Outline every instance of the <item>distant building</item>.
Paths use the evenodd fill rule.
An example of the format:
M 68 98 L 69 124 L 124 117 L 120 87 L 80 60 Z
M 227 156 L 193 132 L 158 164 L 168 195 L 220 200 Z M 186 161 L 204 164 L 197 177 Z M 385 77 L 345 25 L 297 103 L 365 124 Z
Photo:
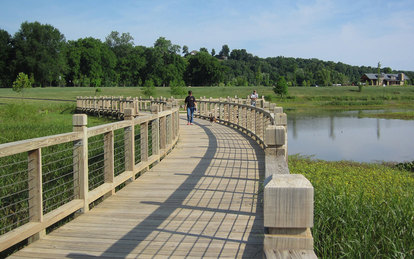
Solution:
M 197 55 L 199 52 L 199 51 L 194 50 L 189 53 L 189 54 L 193 56 Z
M 364 74 L 361 78 L 361 82 L 365 82 L 367 86 L 368 85 L 403 85 L 405 84 L 405 80 L 409 80 L 410 78 L 403 73 L 395 74 L 388 74 L 382 73 L 380 74 L 380 78 L 378 78 L 378 74 L 372 73 L 366 73 L 368 74 Z
M 216 55 L 217 58 L 221 60 L 228 60 L 228 57 L 224 55 Z

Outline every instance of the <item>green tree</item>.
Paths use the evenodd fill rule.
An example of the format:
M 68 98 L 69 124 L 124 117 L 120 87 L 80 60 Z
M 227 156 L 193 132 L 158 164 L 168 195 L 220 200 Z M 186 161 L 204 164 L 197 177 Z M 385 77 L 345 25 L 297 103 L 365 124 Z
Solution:
M 175 53 L 173 54 L 178 54 L 180 51 L 181 47 L 178 45 L 172 44 L 170 40 L 168 40 L 164 37 L 159 37 L 154 44 L 154 48 L 155 48 L 163 54 L 167 54 L 166 53 L 170 54 Z
M 248 81 L 245 77 L 241 76 L 238 77 L 234 78 L 233 77 L 232 84 L 232 85 L 237 86 L 248 86 Z
M 185 73 L 185 80 L 187 85 L 202 86 L 218 85 L 223 79 L 223 72 L 225 69 L 216 58 L 211 56 L 209 53 L 204 52 L 200 52 L 195 55 L 188 58 L 188 64 L 187 69 Z
M 285 76 L 280 76 L 277 82 L 276 86 L 273 87 L 273 92 L 274 90 L 275 94 L 280 95 L 282 97 L 288 95 L 288 86 L 286 81 L 284 77 Z
M 178 54 L 180 50 L 180 46 L 172 44 L 171 41 L 167 40 L 163 37 L 160 37 L 154 44 L 154 48 L 147 48 L 145 53 L 147 64 L 144 70 L 145 80 L 149 79 L 153 80 L 155 85 L 160 86 L 171 86 L 172 84 L 183 83 L 183 76 L 186 66 L 185 60 Z
M 13 69 L 13 64 L 12 59 L 13 51 L 12 38 L 10 34 L 6 31 L 0 29 L 0 87 L 10 87 L 12 80 L 11 76 Z
M 198 50 L 201 52 L 205 52 L 208 53 L 208 49 L 204 47 L 202 47 Z
M 16 54 L 15 63 L 16 61 L 16 69 L 27 74 L 33 73 L 36 80 L 36 84 L 41 85 L 51 85 L 57 82 L 59 76 L 64 72 L 65 64 L 64 55 L 61 54 L 65 43 L 65 36 L 59 32 L 59 30 L 50 25 L 44 25 L 37 22 L 32 23 L 24 22 L 17 33 L 13 36 L 14 47 Z
M 148 97 L 153 96 L 154 96 L 156 91 L 153 80 L 151 79 L 150 79 L 146 81 L 143 88 L 143 94 Z
M 221 51 L 219 52 L 219 56 L 224 57 L 229 57 L 230 51 L 229 47 L 227 46 L 229 45 L 223 45 Z
M 31 83 L 29 78 L 25 73 L 21 72 L 20 72 L 17 77 L 15 81 L 13 83 L 13 91 L 18 92 L 16 93 L 21 93 L 23 97 L 24 90 L 31 87 Z
M 184 45 L 182 49 L 182 53 L 185 57 L 186 56 L 190 53 L 189 52 L 188 46 Z
M 331 74 L 329 70 L 325 68 L 322 69 L 317 71 L 316 76 L 316 82 L 318 85 L 327 86 L 332 85 L 331 76 Z
M 64 53 L 66 60 L 66 67 L 67 65 L 66 73 L 65 77 L 67 81 L 67 85 L 72 86 L 80 86 L 81 84 L 81 70 L 80 72 L 82 50 L 81 45 L 79 41 L 68 41 L 66 45 L 65 46 Z
M 181 85 L 174 85 L 170 87 L 170 92 L 172 96 L 181 96 L 179 97 L 186 95 L 186 88 Z
M 214 56 L 216 55 L 216 52 L 214 48 L 211 50 L 211 55 Z
M 142 80 L 142 71 L 146 64 L 146 61 L 143 47 L 138 46 L 134 48 L 133 37 L 128 33 L 124 33 L 120 34 L 116 31 L 112 31 L 110 35 L 107 36 L 105 42 L 111 49 L 115 53 L 116 59 L 116 65 L 115 69 L 116 77 L 116 83 L 123 86 L 139 85 Z
M 255 77 L 256 81 L 257 82 L 255 82 L 257 86 L 260 86 L 261 85 L 263 80 L 263 76 L 261 71 L 261 67 L 259 66 L 256 71 Z
M 387 74 L 391 74 L 392 73 L 392 69 L 389 67 L 384 67 L 383 70 L 383 72 Z
M 120 33 L 116 31 L 112 31 L 105 39 L 105 43 L 111 48 L 121 47 L 124 46 L 133 46 L 134 44 L 133 40 L 135 39 L 129 34 L 131 33 L 124 33 L 120 34 Z
M 73 43 L 73 48 L 76 52 L 69 52 L 72 61 L 75 66 L 75 70 L 69 73 L 67 80 L 78 80 L 83 86 L 87 86 L 89 84 L 94 87 L 98 87 L 106 85 L 111 85 L 116 79 L 115 67 L 116 65 L 116 57 L 113 51 L 109 47 L 109 46 L 103 43 L 99 39 L 89 38 L 83 38 L 85 39 L 80 39 Z

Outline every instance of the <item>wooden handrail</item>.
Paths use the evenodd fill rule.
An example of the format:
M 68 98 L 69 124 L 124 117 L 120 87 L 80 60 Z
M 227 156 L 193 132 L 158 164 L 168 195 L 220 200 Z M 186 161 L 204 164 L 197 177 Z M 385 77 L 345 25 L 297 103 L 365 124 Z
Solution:
M 13 155 L 20 154 L 27 157 L 28 165 L 26 179 L 30 188 L 26 190 L 12 190 L 16 193 L 27 193 L 29 204 L 27 223 L 14 228 L 0 236 L 0 252 L 28 238 L 30 242 L 40 238 L 44 234 L 46 228 L 75 212 L 86 213 L 89 209 L 89 204 L 102 197 L 106 197 L 115 193 L 115 188 L 124 183 L 134 181 L 137 173 L 147 169 L 153 164 L 158 162 L 169 153 L 178 141 L 179 133 L 179 109 L 172 104 L 168 104 L 163 99 L 152 102 L 151 112 L 139 117 L 136 108 L 142 106 L 137 97 L 132 100 L 120 98 L 108 97 L 104 98 L 77 98 L 77 104 L 85 105 L 91 109 L 102 109 L 102 107 L 113 107 L 117 106 L 117 112 L 122 113 L 123 121 L 87 128 L 87 115 L 77 114 L 73 116 L 74 132 L 8 143 L 0 145 L 0 158 L 6 158 Z M 72 159 L 74 188 L 74 198 L 68 201 L 49 212 L 45 213 L 42 207 L 44 203 L 44 189 L 42 192 L 42 158 L 42 149 L 62 144 L 68 144 L 73 145 L 73 157 L 62 157 L 62 159 Z M 91 190 L 89 186 L 89 167 L 91 162 L 88 158 L 88 139 L 103 134 L 102 146 L 105 166 L 103 168 L 104 182 Z M 123 160 L 125 170 L 116 176 L 114 174 L 114 133 L 118 130 L 124 130 L 124 136 L 124 154 Z M 141 153 L 140 161 L 135 159 L 135 146 L 140 149 Z M 140 127 L 141 137 L 136 139 L 134 127 Z M 148 132 L 151 125 L 152 133 L 152 142 L 149 142 Z M 117 101 L 108 106 L 105 101 L 117 99 Z M 161 136 L 168 136 L 161 147 Z M 123 103 L 133 103 L 138 106 L 123 106 Z M 164 123 L 165 127 L 159 127 L 160 120 Z M 1 169 L 8 165 L 0 165 Z M 11 215 L 1 215 L 6 217 Z
M 233 127 L 247 134 L 259 143 L 265 152 L 264 208 L 264 224 L 265 230 L 264 251 L 267 258 L 288 258 L 291 250 L 298 250 L 305 258 L 316 258 L 313 248 L 313 240 L 310 230 L 313 225 L 313 185 L 302 175 L 290 174 L 287 162 L 288 158 L 287 147 L 287 117 L 282 108 L 266 102 L 262 99 L 256 102 L 257 107 L 249 105 L 250 99 L 231 98 L 221 99 L 216 100 L 203 98 L 198 99 L 198 109 L 195 115 L 201 118 L 213 120 Z
M 155 98 L 152 97 L 148 98 L 134 97 L 136 98 L 128 97 L 105 97 L 77 97 L 77 110 L 83 113 L 93 114 L 100 115 L 108 115 L 113 117 L 122 118 L 124 113 L 124 109 L 131 108 L 134 110 L 135 114 L 138 114 L 143 111 L 146 112 L 151 112 L 151 107 L 154 105 L 158 106 L 158 111 L 162 111 L 166 110 L 168 104 L 176 105 L 176 101 L 172 98 L 168 99 L 163 97 Z

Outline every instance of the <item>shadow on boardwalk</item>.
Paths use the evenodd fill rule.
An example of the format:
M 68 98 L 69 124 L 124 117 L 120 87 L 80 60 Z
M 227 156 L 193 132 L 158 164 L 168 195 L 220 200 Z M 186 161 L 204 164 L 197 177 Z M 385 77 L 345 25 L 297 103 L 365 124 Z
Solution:
M 72 253 L 67 256 L 71 258 L 124 258 L 134 256 L 138 257 L 166 257 L 170 255 L 184 257 L 192 257 L 194 250 L 199 250 L 198 257 L 211 257 L 262 258 L 263 240 L 262 192 L 259 187 L 258 179 L 253 179 L 249 174 L 243 175 L 242 171 L 253 163 L 257 165 L 261 180 L 263 179 L 264 165 L 264 157 L 263 150 L 247 136 L 242 137 L 243 141 L 249 144 L 244 146 L 236 145 L 231 147 L 233 139 L 226 139 L 229 131 L 233 131 L 233 129 L 200 121 L 197 124 L 204 131 L 208 138 L 208 146 L 205 153 L 195 168 L 182 183 L 164 202 L 148 201 L 141 201 L 141 204 L 154 205 L 158 207 L 152 213 L 105 250 L 99 257 L 80 253 Z M 212 224 L 198 218 L 194 221 L 189 220 L 189 217 L 194 217 L 194 213 L 188 213 L 182 224 L 192 225 L 190 229 L 200 228 L 199 234 L 192 231 L 182 231 L 170 230 L 163 226 L 170 224 L 171 217 L 178 209 L 196 210 L 199 215 L 212 214 L 211 218 L 221 219 L 214 222 L 217 226 L 216 233 L 205 232 L 207 225 Z M 202 205 L 187 205 L 188 199 L 195 195 L 195 190 L 201 191 L 200 182 L 212 177 L 211 181 L 218 181 L 219 188 L 203 189 L 203 197 L 209 191 L 213 192 L 210 198 L 206 197 L 209 204 L 213 202 L 213 198 L 222 197 L 230 195 L 230 203 L 219 198 L 217 208 Z M 173 235 L 179 236 L 177 242 L 189 239 L 194 239 L 193 247 L 189 247 L 185 253 L 176 250 L 181 246 L 168 247 L 164 244 L 152 247 L 151 242 L 143 242 L 154 237 L 154 233 L 170 234 L 166 241 Z M 223 176 L 211 174 L 211 168 L 216 167 L 218 162 L 222 166 L 224 160 L 226 167 L 233 166 L 233 168 L 223 168 L 235 173 Z M 241 161 L 231 153 L 252 152 L 254 157 L 249 161 Z M 237 203 L 245 203 L 250 198 L 250 210 L 237 209 Z M 223 187 L 233 184 L 230 180 L 238 182 L 234 188 L 234 192 L 230 192 Z M 229 228 L 229 234 L 221 236 L 217 229 Z M 144 246 L 143 250 L 147 250 L 145 255 L 135 250 L 139 246 Z M 254 191 L 247 186 L 249 181 L 255 181 Z M 193 248 L 195 244 L 202 245 L 203 249 Z M 232 254 L 223 251 L 231 246 Z M 212 255 L 206 254 L 211 248 L 215 251 Z M 225 148 L 218 146 L 218 137 L 221 144 L 225 144 Z M 240 237 L 236 237 L 236 229 L 241 232 Z M 148 255 L 148 250 L 154 251 L 152 256 Z M 240 222 L 247 222 L 245 226 Z

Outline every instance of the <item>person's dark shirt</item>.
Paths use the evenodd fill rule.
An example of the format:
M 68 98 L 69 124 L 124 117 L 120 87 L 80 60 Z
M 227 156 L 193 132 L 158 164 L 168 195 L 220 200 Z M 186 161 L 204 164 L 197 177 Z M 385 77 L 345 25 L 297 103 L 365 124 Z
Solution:
M 195 107 L 195 104 L 196 100 L 194 96 L 187 96 L 185 100 L 185 103 L 187 107 Z

